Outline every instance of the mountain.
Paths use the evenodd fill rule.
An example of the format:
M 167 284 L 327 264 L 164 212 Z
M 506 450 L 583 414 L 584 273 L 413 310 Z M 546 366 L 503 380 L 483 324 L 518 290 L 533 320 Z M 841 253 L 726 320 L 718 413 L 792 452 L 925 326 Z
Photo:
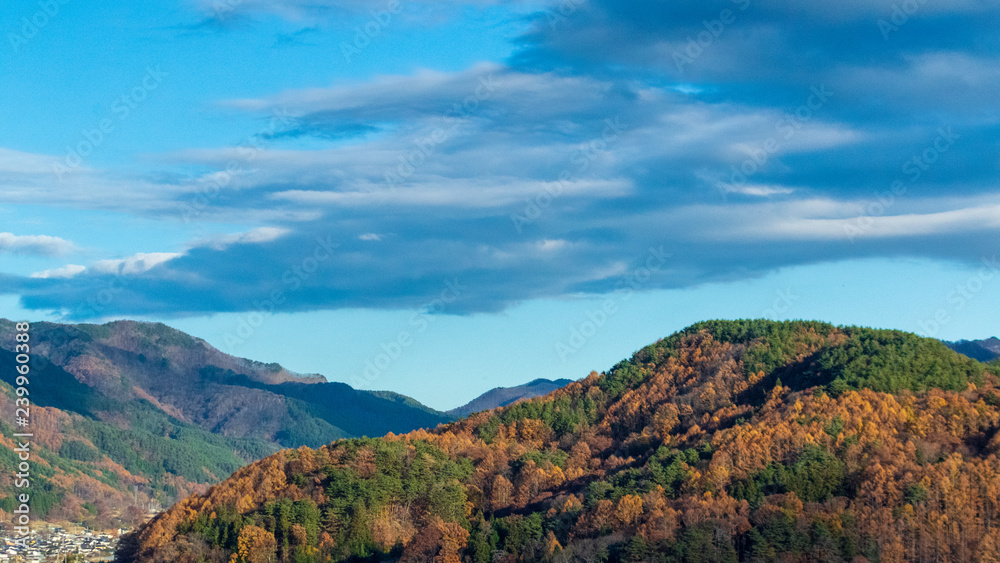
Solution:
M 988 362 L 1000 358 L 1000 339 L 993 337 L 988 339 L 973 341 L 964 340 L 956 342 L 950 342 L 946 343 L 950 348 L 971 358 L 984 362 Z
M 391 431 L 406 431 L 447 421 L 448 417 L 403 396 L 355 390 L 343 383 L 329 383 L 320 375 L 301 376 L 274 364 L 265 364 L 231 356 L 198 339 L 162 324 L 119 321 L 101 325 L 69 325 L 38 323 L 31 326 L 35 358 L 60 368 L 55 378 L 71 379 L 103 397 L 124 405 L 145 401 L 169 416 L 226 437 L 256 439 L 286 447 L 305 445 L 318 446 L 343 437 L 384 434 Z M 13 323 L 0 322 L 0 348 L 9 350 L 13 341 Z M 60 402 L 58 392 L 40 396 L 54 407 L 76 409 L 76 398 Z
M 565 386 L 573 381 L 568 379 L 551 380 L 545 379 L 536 379 L 528 383 L 514 387 L 498 387 L 491 390 L 462 406 L 446 412 L 454 417 L 463 417 L 476 412 L 488 410 L 509 405 L 520 400 L 542 396 Z
M 630 359 L 541 397 L 472 416 L 436 429 L 375 438 L 342 440 L 317 449 L 285 450 L 242 469 L 206 493 L 187 498 L 123 539 L 117 560 L 145 562 L 370 561 L 426 562 L 825 561 L 996 561 L 1000 539 L 1000 361 L 985 365 L 952 351 L 941 342 L 907 333 L 809 322 L 713 321 L 700 323 L 640 350 Z
M 168 504 L 223 479 L 242 466 L 287 447 L 304 445 L 319 446 L 340 438 L 410 431 L 448 421 L 452 418 L 395 393 L 357 391 L 342 383 L 329 383 L 322 376 L 294 374 L 277 364 L 265 364 L 229 356 L 200 340 L 161 324 L 122 321 L 100 325 L 32 324 L 30 332 L 30 394 L 37 461 L 33 517 L 95 522 L 99 527 L 136 522 L 150 504 Z M 17 373 L 5 367 L 15 365 L 15 324 L 0 319 L 0 401 L 11 415 L 1 421 L 0 454 L 0 509 L 10 512 L 14 505 L 12 479 L 16 458 L 11 438 Z

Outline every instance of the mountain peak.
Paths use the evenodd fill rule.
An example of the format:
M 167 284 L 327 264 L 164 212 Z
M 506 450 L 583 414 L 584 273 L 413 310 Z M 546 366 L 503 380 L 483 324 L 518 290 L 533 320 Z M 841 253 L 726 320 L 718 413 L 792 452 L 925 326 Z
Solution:
M 494 388 L 466 404 L 446 412 L 452 416 L 461 417 L 477 412 L 505 406 L 521 400 L 545 395 L 569 384 L 573 380 L 565 379 L 552 380 L 539 378 L 525 384 L 513 387 L 498 387 Z

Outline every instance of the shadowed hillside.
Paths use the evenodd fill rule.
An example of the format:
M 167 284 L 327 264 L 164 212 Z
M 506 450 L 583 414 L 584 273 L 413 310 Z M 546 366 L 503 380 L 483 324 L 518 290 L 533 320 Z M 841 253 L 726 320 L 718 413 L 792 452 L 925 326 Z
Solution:
M 965 340 L 948 343 L 948 346 L 958 352 L 980 361 L 987 362 L 1000 358 L 1000 339 L 993 337 L 988 339 L 972 341 Z
M 434 426 L 451 418 L 397 394 L 359 391 L 316 375 L 300 376 L 281 367 L 232 357 L 189 335 L 160 324 L 121 321 L 102 325 L 32 324 L 30 334 L 30 383 L 37 464 L 32 505 L 33 517 L 89 522 L 99 528 L 133 524 L 152 506 L 167 504 L 218 482 L 248 462 L 270 455 L 283 447 L 325 444 L 339 438 L 407 431 Z M 0 421 L 0 475 L 0 509 L 10 512 L 14 508 L 12 471 L 17 463 L 8 420 Z M 0 383 L 0 402 L 13 414 L 15 372 L 5 366 L 15 366 L 13 323 L 0 319 L 0 362 L 4 367 Z

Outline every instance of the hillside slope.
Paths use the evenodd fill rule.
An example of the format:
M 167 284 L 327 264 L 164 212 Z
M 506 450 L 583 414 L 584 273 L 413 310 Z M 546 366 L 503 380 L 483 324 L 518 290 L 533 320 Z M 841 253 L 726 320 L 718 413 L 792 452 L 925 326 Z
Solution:
M 500 387 L 494 388 L 466 404 L 446 412 L 451 416 L 462 417 L 478 412 L 492 409 L 509 405 L 520 400 L 542 396 L 565 386 L 573 381 L 568 379 L 551 380 L 545 379 L 537 379 L 528 383 L 512 387 Z
M 223 479 L 243 465 L 290 446 L 325 444 L 342 437 L 383 434 L 434 426 L 451 418 L 396 394 L 357 391 L 344 384 L 329 383 L 321 376 L 299 376 L 275 364 L 263 364 L 229 356 L 193 337 L 160 324 L 123 321 L 100 325 L 33 324 L 31 328 L 31 395 L 40 468 L 33 517 L 91 522 L 98 527 L 135 523 L 151 504 L 168 504 Z M 14 324 L 0 319 L 0 402 L 13 414 L 14 355 Z M 0 476 L 0 510 L 13 509 L 12 470 L 16 464 L 8 419 L 1 421 Z
M 596 373 L 549 395 L 471 417 L 445 427 L 379 439 L 343 440 L 321 448 L 284 451 L 243 469 L 207 493 L 187 498 L 123 541 L 119 561 L 389 561 L 504 562 L 531 561 L 994 561 L 1000 543 L 1000 425 L 999 362 L 986 366 L 949 350 L 943 343 L 910 334 L 807 322 L 703 322 L 643 349 L 602 375 Z

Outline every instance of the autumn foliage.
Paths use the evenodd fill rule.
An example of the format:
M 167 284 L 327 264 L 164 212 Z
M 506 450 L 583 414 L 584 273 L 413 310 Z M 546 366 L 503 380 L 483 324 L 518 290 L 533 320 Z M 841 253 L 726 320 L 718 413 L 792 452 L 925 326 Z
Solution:
M 321 448 L 284 451 L 244 469 L 205 494 L 189 497 L 132 536 L 119 559 L 145 561 L 254 561 L 244 548 L 254 544 L 275 561 L 428 561 L 476 563 L 546 561 L 784 561 L 983 562 L 1000 560 L 1000 396 L 997 366 L 987 366 L 950 351 L 939 342 L 904 333 L 803 322 L 738 321 L 701 323 L 648 347 L 603 374 L 595 373 L 547 396 L 471 416 L 459 422 L 401 436 L 340 441 Z

